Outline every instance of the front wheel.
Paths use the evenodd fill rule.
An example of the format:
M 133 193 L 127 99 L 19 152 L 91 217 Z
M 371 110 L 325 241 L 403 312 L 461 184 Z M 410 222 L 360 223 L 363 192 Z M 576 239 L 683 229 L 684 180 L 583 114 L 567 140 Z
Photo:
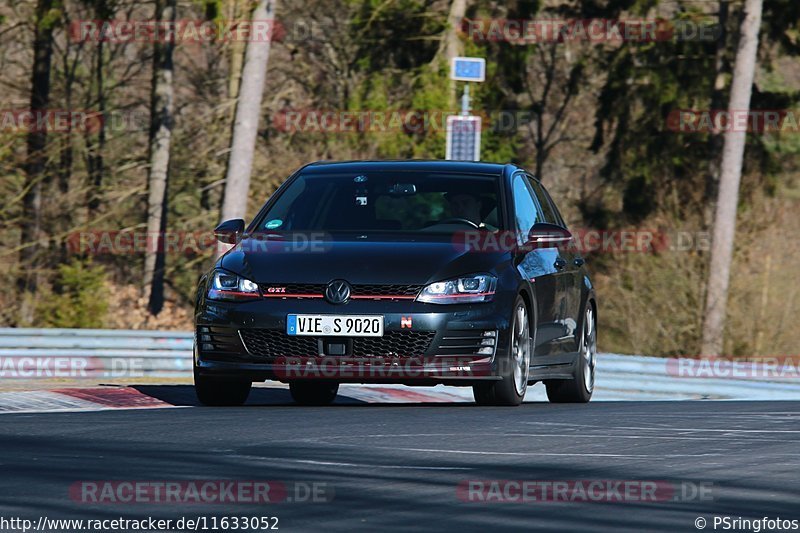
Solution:
M 249 395 L 252 384 L 250 381 L 243 381 L 237 380 L 216 378 L 200 375 L 195 368 L 194 375 L 195 392 L 198 398 L 201 403 L 207 406 L 239 406 L 245 403 Z
M 522 403 L 527 389 L 529 373 L 531 346 L 530 324 L 527 307 L 522 297 L 518 296 L 515 302 L 511 326 L 508 356 L 498 362 L 499 373 L 502 379 L 493 383 L 476 385 L 472 388 L 476 404 L 483 405 L 516 406 Z
M 333 402 L 337 395 L 339 387 L 338 383 L 300 381 L 292 381 L 289 385 L 291 395 L 295 402 L 301 405 L 314 406 L 320 406 L 327 405 Z
M 545 382 L 548 399 L 553 403 L 586 403 L 590 401 L 593 393 L 595 378 L 596 354 L 596 321 L 591 303 L 589 303 L 585 313 L 579 352 L 573 372 L 573 380 L 550 380 Z

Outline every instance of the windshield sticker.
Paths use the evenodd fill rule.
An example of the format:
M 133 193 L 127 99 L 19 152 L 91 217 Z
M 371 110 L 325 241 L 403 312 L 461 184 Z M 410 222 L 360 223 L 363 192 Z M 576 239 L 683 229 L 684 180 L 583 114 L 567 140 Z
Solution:
M 276 229 L 283 225 L 283 221 L 280 219 L 274 219 L 269 221 L 265 224 L 265 228 L 268 229 Z

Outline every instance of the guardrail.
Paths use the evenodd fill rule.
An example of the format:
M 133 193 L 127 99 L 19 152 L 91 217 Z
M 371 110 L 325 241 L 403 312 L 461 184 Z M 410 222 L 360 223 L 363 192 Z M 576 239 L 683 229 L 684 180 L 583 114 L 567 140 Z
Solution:
M 193 333 L 180 331 L 149 331 L 127 330 L 9 328 L 0 328 L 0 360 L 10 358 L 34 357 L 38 359 L 74 357 L 86 358 L 88 369 L 94 376 L 124 368 L 126 360 L 137 360 L 136 368 L 143 376 L 184 378 L 191 375 Z M 755 372 L 759 376 L 749 377 L 682 377 L 675 372 L 678 361 L 662 358 L 603 353 L 598 355 L 597 394 L 598 399 L 679 399 L 686 398 L 800 400 L 800 377 L 770 377 L 768 372 Z
M 191 375 L 193 338 L 193 332 L 173 331 L 113 330 L 93 329 L 0 328 L 0 358 L 12 358 L 35 357 L 39 361 L 49 358 L 85 358 L 85 372 L 92 377 L 103 375 L 111 377 L 127 372 L 153 377 L 183 377 Z M 127 364 L 135 360 L 137 364 Z

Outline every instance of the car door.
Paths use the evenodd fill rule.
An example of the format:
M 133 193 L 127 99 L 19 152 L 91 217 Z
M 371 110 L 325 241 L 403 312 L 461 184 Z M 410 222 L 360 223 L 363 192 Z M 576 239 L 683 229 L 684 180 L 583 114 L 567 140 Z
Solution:
M 573 354 L 577 349 L 581 298 L 582 290 L 581 285 L 582 281 L 581 268 L 584 262 L 577 249 L 571 245 L 562 245 L 555 249 L 558 253 L 554 261 L 554 265 L 557 271 L 556 278 L 556 322 L 561 326 L 560 338 L 553 341 L 558 352 L 564 354 Z M 558 225 L 566 229 L 566 225 L 561 215 L 544 186 L 535 178 L 528 176 L 529 182 L 546 222 Z
M 532 190 L 524 173 L 517 173 L 512 178 L 512 193 L 514 208 L 514 218 L 518 244 L 522 246 L 515 258 L 517 268 L 522 276 L 531 282 L 536 296 L 537 309 L 536 316 L 538 317 L 534 351 L 535 364 L 548 364 L 560 355 L 559 339 L 562 335 L 562 327 L 557 321 L 557 284 L 555 260 L 559 251 L 554 248 L 524 247 L 533 224 L 544 222 L 543 215 L 536 201 Z

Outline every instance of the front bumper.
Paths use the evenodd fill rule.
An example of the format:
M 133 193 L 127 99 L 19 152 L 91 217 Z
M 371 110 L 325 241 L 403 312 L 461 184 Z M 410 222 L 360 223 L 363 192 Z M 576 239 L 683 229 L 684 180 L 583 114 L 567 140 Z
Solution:
M 382 383 L 470 385 L 477 382 L 500 379 L 497 372 L 497 358 L 507 350 L 511 304 L 498 294 L 493 302 L 461 305 L 438 305 L 404 301 L 352 301 L 344 305 L 332 305 L 320 300 L 275 299 L 236 303 L 206 300 L 197 308 L 194 358 L 195 370 L 199 374 L 259 381 L 274 380 L 286 382 L 313 379 L 341 382 Z M 384 315 L 384 338 L 291 337 L 286 334 L 287 315 L 301 314 Z M 345 345 L 344 354 L 338 346 L 333 356 L 331 344 Z

